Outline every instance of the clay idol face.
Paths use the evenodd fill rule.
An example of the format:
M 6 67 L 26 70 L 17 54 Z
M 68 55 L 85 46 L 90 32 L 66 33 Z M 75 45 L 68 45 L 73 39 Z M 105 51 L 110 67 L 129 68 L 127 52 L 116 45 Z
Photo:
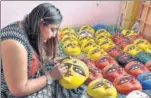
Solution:
M 98 60 L 95 61 L 96 66 L 100 69 L 102 70 L 104 67 L 112 64 L 113 66 L 113 64 L 118 66 L 118 63 L 115 61 L 117 60 L 115 60 L 111 57 L 108 55 L 103 55 L 105 56 L 101 56 Z
M 125 38 L 123 34 L 119 33 L 114 33 L 112 36 L 112 40 L 116 42 L 119 40 L 122 40 L 120 39 Z
M 126 67 L 124 66 L 130 62 L 130 61 L 134 61 L 135 60 L 132 56 L 127 53 L 124 52 L 122 53 L 116 58 L 120 65 L 124 67 Z
M 134 44 L 131 44 L 127 45 L 124 49 L 124 51 L 128 53 L 133 56 L 134 56 L 138 53 L 142 51 L 142 50 L 135 45 Z
M 130 42 L 128 38 L 122 38 L 122 39 L 117 41 L 116 44 L 122 48 L 125 48 L 129 43 L 130 45 Z
M 117 93 L 116 89 L 112 84 L 112 83 L 105 79 L 100 78 L 98 79 L 97 79 L 89 83 L 91 84 L 88 85 L 87 92 L 87 93 L 90 97 L 95 98 L 116 98 L 117 97 Z
M 142 85 L 143 89 L 146 89 L 151 90 L 151 72 L 145 72 L 141 74 L 140 74 L 137 79 L 138 79 L 138 80 Z
M 71 56 L 76 56 L 80 54 L 81 53 L 81 49 L 80 48 L 76 43 L 72 42 L 68 42 L 68 43 L 63 44 L 62 48 L 63 48 L 64 53 Z
M 137 61 L 132 61 L 128 63 L 125 67 L 126 72 L 132 75 L 137 78 L 137 76 L 141 74 L 141 73 L 148 72 L 148 70 L 145 66 L 145 65 Z
M 93 62 L 89 60 L 85 61 L 89 69 L 89 76 L 87 80 L 86 81 L 87 86 L 91 81 L 92 81 L 98 78 L 102 78 L 102 74 L 101 70 L 96 67 L 94 63 L 95 62 Z
M 143 51 L 138 53 L 135 55 L 135 58 L 144 64 L 145 64 L 151 60 L 151 54 Z
M 88 56 L 91 60 L 96 61 L 98 59 L 100 59 L 98 58 L 104 55 L 109 55 L 102 49 L 100 49 L 96 47 L 92 49 L 88 52 L 87 56 L 88 54 Z
M 107 53 L 111 56 L 115 58 L 121 54 L 122 52 L 122 51 L 119 47 L 115 46 L 110 48 L 107 50 Z
M 122 75 L 116 78 L 115 79 L 113 83 L 116 88 L 119 92 L 123 94 L 127 94 L 134 90 L 142 90 L 142 86 L 141 85 L 133 76 L 129 75 L 123 75 L 125 76 Z
M 111 37 L 111 34 L 107 31 L 105 29 L 101 29 L 97 31 L 96 30 L 95 37 L 99 36 L 104 35 L 108 37 Z
M 107 66 L 103 69 L 102 73 L 103 71 L 103 77 L 111 81 L 112 82 L 113 82 L 115 78 L 121 75 L 123 75 L 127 74 L 122 67 L 118 66 L 114 66 L 111 65 Z
M 136 39 L 134 42 L 135 45 L 144 50 L 147 48 L 151 47 L 150 43 L 146 40 L 144 39 Z
M 64 88 L 69 89 L 74 89 L 78 87 L 83 84 L 88 77 L 89 76 L 89 72 L 88 68 L 85 63 L 78 59 L 67 59 L 61 62 L 66 66 L 68 66 L 68 70 L 66 74 L 64 74 L 64 75 L 59 81 L 59 82 Z
M 122 33 L 123 35 L 128 36 L 135 35 L 136 33 L 132 30 L 123 30 Z
M 96 32 L 95 31 L 92 26 L 88 25 L 84 25 L 80 27 L 80 32 L 83 31 L 89 31 L 92 35 Z

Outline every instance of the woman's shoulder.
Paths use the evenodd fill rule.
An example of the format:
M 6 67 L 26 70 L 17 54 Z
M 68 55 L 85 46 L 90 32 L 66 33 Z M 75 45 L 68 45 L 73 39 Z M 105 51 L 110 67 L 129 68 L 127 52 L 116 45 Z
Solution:
M 25 33 L 24 29 L 19 26 L 19 21 L 15 21 L 17 22 L 14 22 L 1 29 L 1 37 L 2 41 L 8 39 L 13 38 L 14 40 L 14 38 L 19 40 L 23 40 L 26 41 L 24 40 L 28 41 L 28 40 Z
M 29 59 L 31 57 L 31 53 L 30 44 L 26 34 L 23 28 L 20 27 L 19 24 L 20 21 L 15 21 L 17 22 L 14 22 L 1 29 L 1 42 L 5 42 L 10 43 L 7 45 L 11 44 L 15 44 L 17 46 L 22 47 L 23 46 L 26 50 L 28 54 Z
M 19 22 L 21 21 L 17 21 L 13 22 L 6 26 L 1 29 L 2 34 L 4 32 L 17 31 L 21 31 L 19 32 L 23 31 L 23 29 L 19 27 Z

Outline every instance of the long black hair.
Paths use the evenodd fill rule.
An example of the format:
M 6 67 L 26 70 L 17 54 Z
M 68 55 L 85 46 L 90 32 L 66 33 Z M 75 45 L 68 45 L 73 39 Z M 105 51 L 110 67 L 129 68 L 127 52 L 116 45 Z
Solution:
M 31 45 L 37 54 L 41 63 L 44 63 L 45 60 L 49 58 L 53 58 L 52 59 L 55 57 L 57 44 L 57 37 L 53 37 L 50 39 L 49 39 L 45 44 L 42 40 L 40 36 L 40 23 L 43 22 L 44 26 L 46 26 L 50 24 L 60 24 L 62 21 L 62 16 L 59 10 L 60 9 L 58 9 L 53 5 L 49 3 L 45 3 L 41 4 L 34 8 L 31 12 L 31 13 L 28 14 L 23 21 L 23 25 L 26 33 L 30 42 Z

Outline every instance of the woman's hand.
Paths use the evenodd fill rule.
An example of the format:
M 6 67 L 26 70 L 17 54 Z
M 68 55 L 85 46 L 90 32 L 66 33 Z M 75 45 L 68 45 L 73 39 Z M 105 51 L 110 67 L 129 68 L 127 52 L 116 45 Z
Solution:
M 64 64 L 57 63 L 51 70 L 50 73 L 50 75 L 53 79 L 58 80 L 67 72 L 67 68 L 69 67 L 65 66 L 64 65 Z

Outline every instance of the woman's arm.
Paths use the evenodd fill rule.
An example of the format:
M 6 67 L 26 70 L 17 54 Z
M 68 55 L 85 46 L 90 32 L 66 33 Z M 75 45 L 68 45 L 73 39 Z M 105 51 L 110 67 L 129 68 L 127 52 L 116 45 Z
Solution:
M 1 45 L 2 60 L 3 64 L 4 76 L 9 89 L 12 94 L 12 95 L 17 96 L 23 96 L 28 95 L 35 92 L 39 90 L 45 86 L 46 86 L 46 77 L 44 76 L 42 76 L 36 79 L 30 80 L 28 80 L 27 69 L 27 53 L 24 47 L 18 42 L 14 40 L 5 40 L 7 41 L 3 41 Z
M 14 40 L 6 40 L 2 42 L 1 45 L 2 60 L 3 64 L 4 76 L 9 89 L 12 95 L 19 97 L 28 95 L 34 93 L 38 91 L 47 85 L 46 81 L 47 83 L 46 79 L 47 80 L 46 76 L 43 76 L 40 77 L 35 79 L 29 80 L 28 81 L 27 68 L 27 53 L 24 47 L 18 42 Z M 50 79 L 51 77 L 51 76 L 55 79 L 57 79 L 61 78 L 62 74 L 66 72 L 66 71 L 65 67 L 58 65 L 54 67 L 53 66 L 51 73 L 49 74 L 47 75 Z M 53 75 L 49 75 L 51 74 Z

